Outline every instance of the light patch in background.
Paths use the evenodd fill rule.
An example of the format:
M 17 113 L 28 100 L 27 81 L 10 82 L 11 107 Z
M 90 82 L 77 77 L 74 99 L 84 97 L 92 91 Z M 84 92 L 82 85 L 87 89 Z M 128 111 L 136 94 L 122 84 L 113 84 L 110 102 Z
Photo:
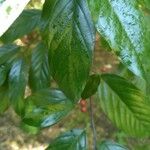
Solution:
M 2 36 L 5 32 L 11 25 L 21 13 L 30 0 L 7 0 L 3 1 L 5 0 L 0 0 L 0 36 Z

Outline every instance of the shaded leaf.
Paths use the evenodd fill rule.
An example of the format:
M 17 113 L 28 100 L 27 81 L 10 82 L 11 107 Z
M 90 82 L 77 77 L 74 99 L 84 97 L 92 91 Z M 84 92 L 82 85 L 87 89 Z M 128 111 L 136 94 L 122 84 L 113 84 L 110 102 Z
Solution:
M 101 142 L 98 146 L 98 150 L 129 150 L 129 149 L 119 144 L 112 141 L 105 141 Z
M 51 17 L 53 16 L 51 16 L 52 14 L 52 9 L 53 11 L 55 4 L 56 6 L 57 1 L 55 0 L 45 0 L 45 2 L 44 2 L 42 11 L 41 18 L 40 26 L 43 31 L 46 27 L 47 27 Z
M 2 86 L 4 87 L 0 87 L 0 114 L 1 114 L 7 109 L 9 105 L 9 101 L 8 90 L 7 86 Z
M 0 68 L 0 85 L 1 87 L 4 83 L 6 79 L 7 75 L 7 67 L 5 65 L 1 65 Z
M 12 42 L 17 39 L 29 33 L 35 28 L 36 28 L 39 22 L 40 17 L 41 13 L 41 11 L 40 10 L 32 9 L 30 10 L 24 10 L 21 14 L 10 27 L 3 35 L 1 38 L 2 41 L 6 43 L 8 43 Z
M 115 0 L 111 1 L 107 0 L 100 0 L 99 3 L 99 9 L 100 9 L 98 22 L 97 23 L 97 29 L 98 31 L 106 40 L 115 53 L 120 57 L 122 62 L 132 71 L 135 72 L 133 73 L 142 77 L 148 81 L 149 79 L 149 73 L 150 69 L 149 65 L 150 63 L 149 59 L 150 55 L 149 51 L 150 33 L 150 32 L 146 32 L 148 31 L 146 23 L 142 13 L 139 8 L 138 5 L 138 1 L 134 0 L 128 1 L 130 0 Z
M 78 100 L 85 85 L 86 80 L 87 80 L 92 60 L 92 52 L 94 48 L 94 29 L 87 5 L 86 0 L 64 0 L 62 1 L 58 0 L 52 3 L 54 4 L 49 8 L 54 8 L 50 12 L 50 19 L 48 16 L 49 22 L 49 32 L 46 31 L 48 38 L 49 51 L 50 63 L 50 67 L 52 71 L 52 76 L 57 82 L 60 87 L 69 98 L 73 100 Z
M 9 74 L 9 94 L 11 102 L 11 103 L 14 107 L 16 112 L 20 115 L 23 116 L 24 112 L 23 113 L 24 107 L 24 99 L 25 89 L 28 83 L 29 64 L 29 61 L 27 57 L 23 57 L 23 56 L 19 58 L 13 63 L 13 64 Z
M 53 141 L 50 144 L 46 150 L 87 150 L 86 135 L 85 131 L 80 129 L 74 129 L 72 130 L 67 132 L 63 134 L 58 137 Z
M 144 136 L 150 135 L 150 129 L 149 131 L 150 123 L 150 106 L 148 102 L 144 99 L 146 98 L 142 92 L 131 83 L 130 83 L 126 80 L 123 78 L 116 75 L 106 74 L 105 74 L 101 76 L 102 80 L 99 89 L 99 94 L 101 107 L 108 116 L 110 119 L 118 128 L 122 129 L 130 135 L 135 136 Z
M 9 61 L 10 62 L 16 57 L 18 53 L 21 49 L 19 46 L 12 44 L 8 44 L 6 45 L 5 45 L 1 47 L 0 48 L 0 65 L 2 65 Z
M 100 75 L 96 74 L 92 74 L 94 75 L 91 75 L 87 81 L 87 82 L 83 91 L 81 95 L 82 98 L 85 99 L 86 99 L 93 95 L 97 92 L 98 87 L 100 83 Z
M 48 59 L 48 50 L 46 46 L 42 43 L 40 43 L 40 45 L 39 43 L 35 49 L 34 49 L 32 53 L 32 57 L 30 73 L 30 86 L 34 92 L 35 91 L 43 88 L 46 88 L 50 86 L 50 71 Z
M 45 90 L 40 90 L 35 93 L 27 98 L 26 103 L 25 111 L 25 115 L 23 118 L 23 122 L 24 122 L 29 125 L 43 128 L 46 127 L 50 126 L 56 123 L 60 120 L 66 115 L 67 115 L 69 111 L 73 108 L 73 106 L 70 100 L 66 98 L 66 97 L 61 91 L 57 90 L 43 89 Z

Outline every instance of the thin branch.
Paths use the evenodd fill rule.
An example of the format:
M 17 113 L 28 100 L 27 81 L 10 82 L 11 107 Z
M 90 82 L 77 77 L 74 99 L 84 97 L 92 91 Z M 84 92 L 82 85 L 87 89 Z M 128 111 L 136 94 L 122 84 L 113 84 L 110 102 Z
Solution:
M 93 134 L 93 142 L 94 150 L 97 150 L 97 136 L 96 129 L 94 121 L 93 107 L 92 101 L 92 97 L 90 97 L 90 115 L 91 123 L 91 127 Z

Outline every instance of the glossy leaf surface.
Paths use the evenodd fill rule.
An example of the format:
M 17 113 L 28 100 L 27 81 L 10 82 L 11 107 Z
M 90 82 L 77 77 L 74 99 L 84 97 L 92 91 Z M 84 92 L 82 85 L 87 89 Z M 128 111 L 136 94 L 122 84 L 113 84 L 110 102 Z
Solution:
M 150 107 L 149 103 L 144 99 L 146 98 L 142 92 L 131 83 L 130 83 L 126 80 L 123 78 L 116 75 L 105 74 L 101 76 L 102 80 L 99 88 L 99 92 L 100 102 L 101 106 L 104 111 L 112 121 L 118 128 L 122 129 L 129 134 L 133 136 L 135 136 L 150 135 L 150 129 L 149 131 L 150 123 Z
M 130 150 L 125 147 L 119 144 L 112 141 L 105 141 L 101 142 L 98 146 L 98 150 Z
M 86 144 L 87 146 L 86 139 L 86 134 L 84 130 L 76 129 L 74 129 L 70 131 L 63 134 L 58 137 L 53 141 L 51 142 L 49 146 L 46 150 L 87 150 Z
M 39 22 L 40 17 L 41 13 L 39 10 L 34 9 L 32 10 L 24 10 L 21 14 L 16 20 L 10 27 L 3 35 L 1 38 L 1 39 L 4 43 L 8 43 L 12 42 L 17 39 L 29 33 L 35 28 L 36 28 Z
M 99 18 L 97 24 L 97 29 L 100 34 L 106 39 L 110 46 L 116 54 L 120 57 L 122 62 L 132 71 L 135 72 L 133 73 L 142 77 L 148 81 L 150 72 L 149 74 L 150 69 L 149 65 L 150 63 L 149 59 L 150 55 L 149 50 L 150 50 L 149 46 L 150 38 L 150 32 L 148 32 L 147 26 L 145 20 L 141 11 L 140 10 L 138 1 L 134 0 L 100 0 L 99 3 L 99 10 L 100 10 L 99 14 Z
M 38 127 L 42 128 L 50 126 L 56 123 L 60 120 L 66 115 L 67 115 L 69 111 L 73 108 L 73 106 L 70 100 L 66 98 L 66 97 L 61 91 L 57 90 L 43 89 L 45 90 L 40 90 L 35 93 L 34 93 L 26 99 L 26 102 L 25 115 L 23 118 L 23 122 L 24 122 L 29 125 Z
M 21 57 L 17 59 L 13 64 L 9 74 L 9 94 L 11 102 L 11 103 L 14 107 L 16 112 L 20 115 L 23 115 L 24 111 L 23 113 L 24 107 L 24 99 L 25 89 L 28 83 L 29 66 L 29 62 L 28 58 L 24 57 Z
M 43 88 L 46 88 L 50 86 L 50 71 L 48 59 L 48 50 L 46 46 L 42 43 L 40 43 L 40 45 L 39 43 L 35 49 L 34 49 L 32 53 L 32 57 L 30 73 L 30 86 L 34 92 L 35 91 Z
M 67 0 L 59 1 L 61 0 L 56 0 L 50 8 L 54 8 L 50 12 L 50 19 L 48 16 L 49 24 L 49 31 L 46 31 L 48 38 L 49 51 L 50 61 L 50 67 L 52 70 L 52 76 L 57 82 L 60 87 L 69 98 L 73 100 L 78 100 L 85 85 L 86 80 L 87 80 L 92 60 L 92 56 L 94 45 L 94 29 L 87 5 L 86 0 Z

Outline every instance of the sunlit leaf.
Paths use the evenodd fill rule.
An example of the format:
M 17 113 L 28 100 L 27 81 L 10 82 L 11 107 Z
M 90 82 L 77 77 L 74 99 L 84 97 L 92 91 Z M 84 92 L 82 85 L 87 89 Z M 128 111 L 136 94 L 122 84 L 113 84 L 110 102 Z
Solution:
M 130 135 L 135 136 L 139 136 L 150 135 L 150 129 L 149 131 L 150 123 L 150 106 L 148 101 L 146 101 L 146 98 L 142 92 L 131 83 L 130 83 L 125 79 L 116 75 L 106 74 L 105 74 L 101 76 L 102 81 L 99 88 L 99 92 L 100 104 L 102 108 L 107 115 L 118 128 L 122 129 Z
M 106 39 L 110 46 L 116 54 L 120 57 L 122 62 L 135 74 L 142 77 L 147 80 L 147 83 L 149 81 L 150 67 L 149 68 L 150 60 L 149 46 L 150 40 L 150 33 L 147 28 L 147 24 L 139 7 L 139 5 L 138 1 L 134 0 L 99 0 L 99 18 L 97 24 L 97 29 L 100 34 Z

